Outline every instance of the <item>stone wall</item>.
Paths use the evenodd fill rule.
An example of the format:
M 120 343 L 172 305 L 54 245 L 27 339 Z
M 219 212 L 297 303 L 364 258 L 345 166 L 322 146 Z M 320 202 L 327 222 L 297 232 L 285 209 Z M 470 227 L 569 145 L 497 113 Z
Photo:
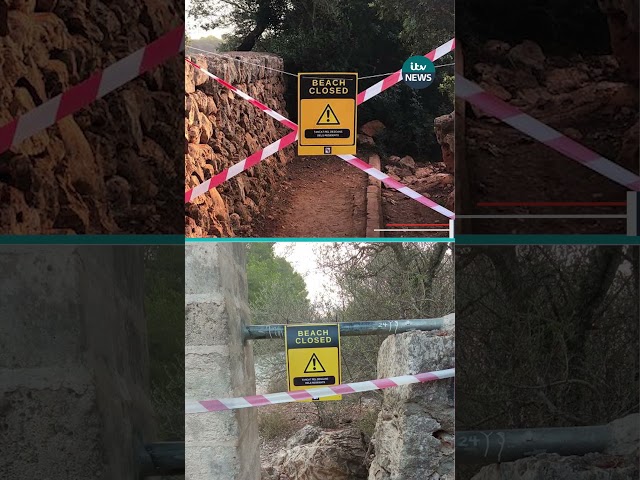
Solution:
M 181 126 L 179 93 L 182 89 L 183 60 L 177 55 L 173 59 L 95 101 L 89 106 L 26 139 L 0 155 L 0 234 L 180 233 L 182 229 L 182 167 L 178 136 Z M 102 2 L 42 1 L 3 1 L 0 7 L 0 128 L 155 40 L 183 23 L 183 12 L 151 0 Z M 30 119 L 31 124 L 41 123 L 41 119 Z M 92 87 L 84 87 L 89 95 Z
M 290 130 L 187 63 L 185 71 L 185 184 L 187 189 L 192 188 L 284 136 Z M 270 191 L 283 175 L 283 166 L 294 154 L 291 146 L 252 167 L 245 173 L 202 195 L 186 206 L 185 235 L 192 237 L 213 237 L 252 236 L 251 223 L 267 200 Z M 287 117 L 284 98 L 285 84 L 281 73 L 235 61 L 235 59 L 283 71 L 283 59 L 271 54 L 251 52 L 225 52 L 230 58 L 215 56 L 191 56 L 194 62 Z
M 3 246 L 0 251 L 0 289 L 3 293 L 0 308 L 3 327 L 0 343 L 0 443 L 3 479 L 92 479 L 135 478 L 138 467 L 136 454 L 144 443 L 156 440 L 149 392 L 147 335 L 143 304 L 143 255 L 139 247 Z
M 369 471 L 369 480 L 423 480 L 427 479 L 454 480 L 454 414 L 453 379 L 390 388 L 384 391 L 383 405 L 376 424 L 373 441 L 375 448 L 375 456 Z M 452 368 L 454 364 L 454 338 L 450 327 L 447 332 L 437 336 L 432 332 L 412 332 L 389 336 L 383 343 L 379 351 L 378 362 L 378 378 L 382 378 Z
M 242 327 L 249 322 L 245 244 L 190 244 L 186 246 L 185 259 L 186 282 L 185 287 L 185 397 L 189 399 L 204 399 L 245 396 L 255 394 L 254 360 L 251 347 L 242 342 Z M 256 408 L 214 413 L 188 414 L 185 419 L 186 451 L 186 478 L 192 480 L 259 480 L 260 468 Z

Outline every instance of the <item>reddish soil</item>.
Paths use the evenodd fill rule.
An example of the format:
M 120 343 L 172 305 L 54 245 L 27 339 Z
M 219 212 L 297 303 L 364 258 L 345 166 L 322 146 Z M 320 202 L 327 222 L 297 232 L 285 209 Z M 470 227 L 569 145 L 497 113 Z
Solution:
M 478 207 L 477 202 L 575 201 L 614 202 L 626 201 L 626 189 L 593 171 L 534 141 L 506 125 L 490 125 L 491 133 L 487 134 L 486 121 L 467 120 L 468 139 L 473 140 L 467 150 L 467 161 L 472 169 L 472 209 L 463 214 L 625 214 L 625 207 Z M 624 234 L 626 229 L 626 219 L 502 219 L 474 220 L 472 233 L 513 233 L 522 234 L 545 233 L 583 234 Z M 627 122 L 616 122 L 606 118 L 575 119 L 566 125 L 588 134 L 580 142 L 597 152 L 615 159 L 621 143 L 623 132 L 632 125 Z M 562 125 L 556 124 L 552 127 L 562 129 Z
M 366 226 L 366 210 L 365 195 L 368 176 L 354 167 L 333 156 L 321 157 L 297 157 L 287 165 L 286 179 L 277 188 L 259 225 L 254 228 L 254 235 L 258 237 L 364 237 Z
M 466 164 L 469 171 L 469 204 L 459 206 L 458 215 L 551 214 L 587 214 L 594 215 L 625 214 L 625 207 L 590 206 L 586 207 L 563 206 L 499 207 L 477 206 L 482 202 L 626 202 L 626 188 L 510 127 L 491 118 L 479 117 L 468 106 L 466 124 Z M 502 63 L 499 67 L 492 58 L 474 58 L 465 65 L 475 65 L 475 61 L 482 61 L 486 72 L 499 72 L 496 78 L 505 79 L 504 85 L 512 96 L 510 103 L 608 159 L 637 174 L 639 170 L 636 137 L 634 153 L 629 133 L 638 120 L 637 87 L 626 86 L 611 68 L 606 57 L 571 58 L 554 57 L 546 59 L 544 75 L 551 75 L 555 69 L 556 76 L 540 79 Z M 490 234 L 625 234 L 626 219 L 565 219 L 474 219 L 464 223 L 473 228 L 457 233 Z M 553 93 L 559 82 L 563 77 L 559 72 L 585 72 L 585 79 L 559 93 Z M 527 101 L 528 90 L 547 100 Z M 476 69 L 469 67 L 468 77 L 476 81 L 480 80 Z M 618 93 L 607 94 L 607 87 Z M 571 82 L 568 75 L 564 80 Z
M 382 193 L 383 201 L 383 228 L 435 229 L 448 229 L 448 219 L 442 215 L 397 191 L 383 187 Z M 431 186 L 427 191 L 413 184 L 409 186 L 444 207 L 451 188 L 439 184 Z M 385 237 L 416 237 L 439 238 L 449 238 L 449 230 L 441 232 L 414 231 L 404 232 L 383 232 Z M 388 226 L 388 224 L 442 224 L 447 226 L 434 226 L 404 227 Z
M 315 157 L 297 157 L 288 164 L 285 180 L 278 185 L 266 210 L 253 229 L 253 236 L 260 237 L 364 237 L 366 233 L 366 191 L 369 176 L 337 157 Z M 383 187 L 383 228 L 404 228 L 385 226 L 389 224 L 449 224 L 446 218 L 399 192 Z M 439 185 L 429 187 L 429 192 L 413 184 L 409 186 L 444 206 L 451 187 Z M 448 232 L 383 232 L 385 237 L 448 237 Z M 445 227 L 404 227 L 409 228 L 449 228 Z M 367 160 L 367 154 L 359 154 L 360 158 Z

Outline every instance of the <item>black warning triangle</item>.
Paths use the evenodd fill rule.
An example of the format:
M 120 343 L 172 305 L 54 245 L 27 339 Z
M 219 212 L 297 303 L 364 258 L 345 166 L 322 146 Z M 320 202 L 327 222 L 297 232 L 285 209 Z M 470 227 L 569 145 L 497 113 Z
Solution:
M 336 114 L 328 103 L 323 111 L 316 124 L 317 125 L 339 125 L 340 121 L 338 120 Z
M 313 353 L 311 358 L 308 363 L 304 371 L 304 373 L 321 373 L 326 372 L 315 353 Z

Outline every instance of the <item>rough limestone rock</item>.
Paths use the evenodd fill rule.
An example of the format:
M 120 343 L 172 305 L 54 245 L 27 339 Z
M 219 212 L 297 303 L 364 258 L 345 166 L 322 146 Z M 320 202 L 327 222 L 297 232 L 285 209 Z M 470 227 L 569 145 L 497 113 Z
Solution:
M 544 70 L 544 63 L 546 58 L 540 46 L 534 42 L 529 40 L 524 40 L 523 42 L 513 47 L 509 52 L 507 56 L 514 64 L 530 68 L 530 69 L 540 71 Z
M 479 473 L 473 476 L 471 480 L 562 480 L 566 479 L 577 480 L 627 480 L 638 478 L 637 459 L 635 462 L 620 456 L 597 454 L 589 454 L 582 456 L 569 456 L 563 457 L 556 454 L 542 454 L 535 457 L 530 457 L 511 462 L 490 465 L 482 468 Z
M 437 141 L 441 147 L 442 159 L 446 167 L 447 172 L 453 173 L 455 166 L 455 139 L 454 135 L 455 131 L 455 119 L 454 121 L 455 112 L 435 118 L 434 123 L 434 129 Z
M 360 132 L 364 134 L 374 138 L 379 135 L 384 131 L 386 127 L 381 121 L 377 120 L 373 120 L 366 123 L 360 127 Z
M 352 428 L 339 430 L 318 432 L 313 426 L 310 430 L 307 425 L 288 442 L 287 447 L 276 454 L 273 464 L 265 467 L 263 477 L 281 480 L 362 480 L 367 479 L 367 469 L 366 455 L 368 448 L 368 441 L 358 429 Z
M 636 0 L 598 0 L 599 7 L 607 16 L 612 50 L 620 65 L 621 71 L 628 80 L 634 81 L 638 82 L 639 66 L 639 53 L 638 36 L 640 19 L 639 12 L 639 2 Z
M 183 218 L 176 193 L 181 177 L 180 146 L 175 140 L 175 131 L 181 129 L 175 111 L 181 107 L 174 93 L 181 83 L 182 61 L 177 57 L 97 100 L 87 107 L 26 139 L 0 155 L 0 234 L 36 234 L 181 233 Z M 120 2 L 95 2 L 75 4 L 68 1 L 0 1 L 0 127 L 76 85 L 162 36 L 180 23 L 173 9 L 153 7 L 153 2 L 146 0 L 125 5 Z
M 285 135 L 290 130 L 189 64 L 185 64 L 185 181 L 186 189 L 192 188 L 244 159 Z M 185 235 L 189 237 L 216 237 L 251 236 L 250 224 L 267 201 L 274 185 L 280 181 L 284 172 L 284 164 L 293 157 L 293 148 L 286 148 L 255 165 L 246 172 L 224 183 L 186 205 L 185 220 Z M 283 70 L 283 60 L 273 54 L 250 52 L 227 52 L 230 58 L 195 56 L 192 60 L 285 116 L 285 84 L 281 74 L 274 71 L 244 64 L 233 60 L 237 59 L 279 70 Z
M 369 471 L 368 480 L 454 480 L 454 412 L 453 379 L 392 388 L 384 391 L 384 402 L 378 418 L 374 434 L 375 457 Z M 454 366 L 454 340 L 452 330 L 441 336 L 419 331 L 390 336 L 382 343 L 378 358 L 378 378 L 446 369 Z

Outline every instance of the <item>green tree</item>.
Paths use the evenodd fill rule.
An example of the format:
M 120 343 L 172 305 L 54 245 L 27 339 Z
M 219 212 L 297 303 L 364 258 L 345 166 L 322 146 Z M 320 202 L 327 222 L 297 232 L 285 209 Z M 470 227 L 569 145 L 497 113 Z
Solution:
M 161 434 L 164 440 L 180 440 L 184 438 L 184 418 L 181 410 L 184 399 L 184 248 L 177 246 L 148 246 L 144 251 L 145 273 L 145 313 L 147 320 L 149 351 L 151 369 L 150 376 L 154 409 L 159 422 Z

